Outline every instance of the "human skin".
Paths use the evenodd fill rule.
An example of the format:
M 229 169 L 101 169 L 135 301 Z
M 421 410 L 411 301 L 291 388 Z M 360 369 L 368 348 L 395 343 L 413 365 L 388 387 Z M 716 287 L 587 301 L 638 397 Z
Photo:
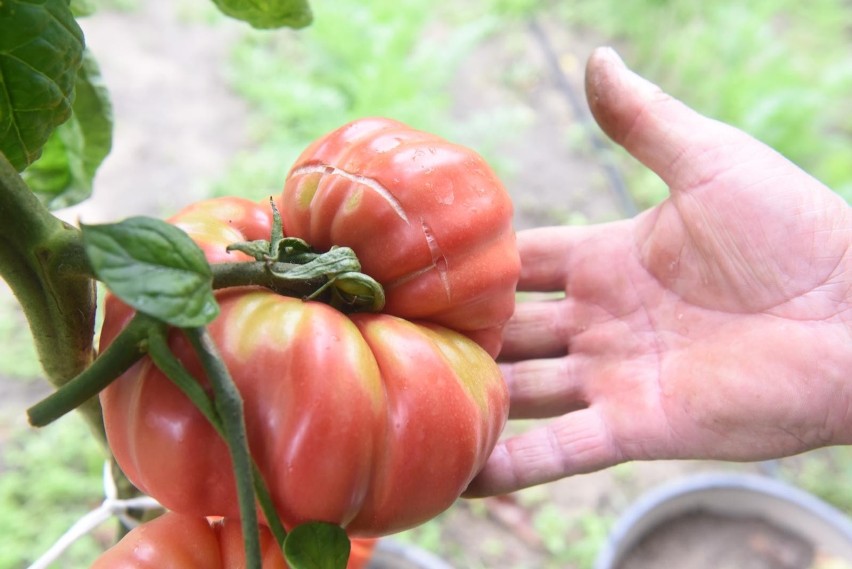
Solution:
M 532 229 L 518 234 L 522 266 L 520 291 L 564 292 L 564 299 L 520 302 L 505 331 L 500 360 L 512 397 L 511 417 L 541 419 L 531 430 L 500 442 L 467 493 L 469 497 L 500 494 L 632 460 L 691 458 L 748 461 L 785 456 L 828 445 L 852 443 L 852 211 L 841 198 L 776 152 L 737 129 L 702 116 L 627 69 L 612 49 L 595 50 L 587 65 L 586 88 L 591 111 L 603 131 L 667 183 L 671 194 L 665 201 L 631 219 L 601 225 Z

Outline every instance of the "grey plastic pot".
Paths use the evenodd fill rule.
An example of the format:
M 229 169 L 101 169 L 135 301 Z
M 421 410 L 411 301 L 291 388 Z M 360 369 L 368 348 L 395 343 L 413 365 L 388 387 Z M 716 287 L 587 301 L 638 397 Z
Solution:
M 757 517 L 809 540 L 825 552 L 852 563 L 852 522 L 846 515 L 809 493 L 788 484 L 764 476 L 722 473 L 708 473 L 683 478 L 650 491 L 634 503 L 617 521 L 596 561 L 595 569 L 616 569 L 631 549 L 663 523 L 692 512 L 704 512 L 733 517 Z
M 387 538 L 379 541 L 366 569 L 453 569 L 450 565 L 434 555 L 422 549 Z

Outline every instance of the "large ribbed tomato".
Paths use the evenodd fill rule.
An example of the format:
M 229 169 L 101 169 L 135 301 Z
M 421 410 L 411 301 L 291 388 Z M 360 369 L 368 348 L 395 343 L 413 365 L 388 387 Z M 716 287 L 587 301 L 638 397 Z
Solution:
M 277 511 L 287 527 L 306 521 L 326 521 L 344 526 L 351 535 L 381 535 L 414 526 L 442 512 L 461 494 L 491 452 L 507 417 L 508 397 L 499 369 L 487 352 L 465 335 L 427 321 L 410 321 L 388 314 L 344 314 L 324 304 L 286 297 L 261 288 L 235 288 L 217 292 L 222 314 L 208 327 L 243 397 L 250 449 L 270 488 Z M 226 446 L 199 412 L 147 358 L 140 361 L 101 394 L 109 443 L 122 469 L 137 486 L 174 511 L 196 515 L 238 516 L 235 484 Z M 225 253 L 226 244 L 269 236 L 271 207 L 232 197 L 197 203 L 171 219 L 199 244 L 211 262 L 249 260 L 240 253 Z M 132 310 L 112 296 L 107 300 L 101 347 L 108 345 L 132 316 Z M 204 378 L 200 367 L 183 335 L 172 332 L 170 346 L 196 378 Z
M 282 214 L 286 234 L 304 239 L 321 250 L 335 245 L 352 247 L 358 255 L 364 271 L 383 285 L 387 296 L 386 312 L 409 319 L 424 319 L 461 331 L 477 341 L 494 357 L 500 349 L 502 326 L 514 310 L 514 291 L 519 271 L 512 220 L 512 204 L 506 191 L 487 163 L 472 150 L 385 118 L 370 118 L 352 122 L 317 140 L 298 157 L 288 176 L 282 198 Z
M 211 521 L 203 517 L 181 515 L 169 512 L 134 529 L 115 545 L 97 559 L 91 569 L 243 569 L 246 565 L 244 542 L 239 520 L 224 519 Z M 260 535 L 262 569 L 287 569 L 287 564 L 279 547 L 268 530 L 261 526 Z M 346 569 L 363 569 L 370 559 L 375 542 L 371 540 L 355 540 L 352 544 L 350 559 Z

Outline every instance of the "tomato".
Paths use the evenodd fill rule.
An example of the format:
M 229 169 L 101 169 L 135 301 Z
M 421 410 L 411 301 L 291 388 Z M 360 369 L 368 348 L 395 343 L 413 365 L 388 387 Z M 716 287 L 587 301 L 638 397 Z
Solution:
M 502 429 L 508 413 L 508 392 L 495 361 L 480 346 L 462 334 L 428 321 L 413 322 L 388 314 L 345 314 L 324 304 L 281 296 L 265 289 L 244 287 L 216 292 L 222 311 L 209 329 L 243 397 L 250 450 L 266 480 L 279 515 L 287 527 L 307 521 L 326 521 L 344 526 L 351 535 L 377 536 L 412 527 L 437 515 L 453 503 L 484 464 Z M 132 482 L 170 509 L 184 514 L 234 516 L 239 514 L 229 456 L 225 444 L 194 406 L 145 357 L 101 393 L 107 435 L 115 457 Z M 224 253 L 227 243 L 267 236 L 271 213 L 270 207 L 234 197 L 197 203 L 171 220 L 199 243 L 210 260 L 248 260 L 242 253 Z M 107 346 L 132 316 L 132 310 L 113 297 L 107 298 L 101 348 Z M 172 350 L 197 379 L 204 375 L 186 339 L 176 331 L 169 336 Z
M 345 125 L 310 145 L 296 161 L 288 175 L 282 197 L 282 213 L 285 233 L 305 240 L 321 250 L 335 245 L 352 247 L 358 255 L 364 271 L 384 285 L 387 298 L 386 312 L 408 319 L 425 319 L 463 332 L 478 342 L 494 357 L 500 349 L 502 326 L 514 311 L 514 292 L 520 268 L 512 225 L 512 203 L 506 191 L 487 163 L 472 150 L 385 118 L 367 118 Z
M 243 569 L 246 565 L 242 530 L 238 519 L 221 519 L 213 521 L 203 517 L 189 516 L 168 512 L 153 520 L 138 526 L 96 560 L 91 569 Z M 262 569 L 286 569 L 288 566 L 280 549 L 267 528 L 260 526 Z M 375 545 L 374 540 L 353 540 L 347 569 L 363 569 L 367 565 Z

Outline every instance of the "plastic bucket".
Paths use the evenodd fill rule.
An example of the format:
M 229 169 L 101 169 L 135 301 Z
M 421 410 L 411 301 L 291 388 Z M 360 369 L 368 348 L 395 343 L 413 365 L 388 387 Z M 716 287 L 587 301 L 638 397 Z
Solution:
M 759 518 L 781 529 L 786 530 L 812 542 L 819 550 L 852 563 L 852 522 L 846 515 L 810 493 L 777 480 L 757 475 L 708 473 L 687 477 L 661 486 L 642 496 L 618 519 L 596 561 L 595 569 L 616 569 L 637 544 L 662 524 L 690 513 L 701 512 L 739 518 Z

